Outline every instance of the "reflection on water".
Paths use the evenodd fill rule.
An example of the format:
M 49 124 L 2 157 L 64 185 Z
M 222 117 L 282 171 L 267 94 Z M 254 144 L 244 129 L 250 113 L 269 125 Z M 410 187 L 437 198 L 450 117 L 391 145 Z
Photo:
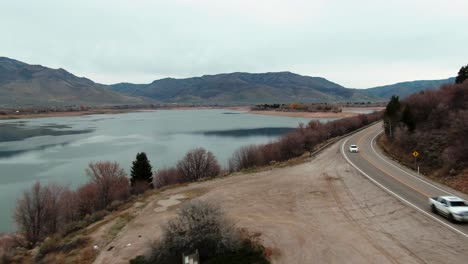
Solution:
M 202 134 L 206 136 L 210 136 L 233 137 L 238 138 L 242 137 L 263 136 L 275 137 L 283 135 L 295 129 L 294 128 L 288 127 L 269 127 L 265 128 L 261 128 L 243 129 L 221 130 L 213 130 L 209 131 L 195 132 L 198 134 Z
M 70 144 L 70 142 L 62 142 L 64 143 L 42 145 L 35 147 L 31 147 L 27 149 L 0 150 L 0 164 L 2 158 L 11 158 L 28 152 L 39 151 L 43 151 L 51 148 L 58 147 L 62 146 L 60 147 L 66 146 Z
M 17 122 L 13 123 L 6 123 L 0 124 L 0 142 L 19 141 L 34 137 L 43 136 L 55 136 L 72 135 L 90 133 L 94 131 L 94 129 L 71 130 L 69 125 L 47 124 L 37 127 L 26 126 L 27 122 Z

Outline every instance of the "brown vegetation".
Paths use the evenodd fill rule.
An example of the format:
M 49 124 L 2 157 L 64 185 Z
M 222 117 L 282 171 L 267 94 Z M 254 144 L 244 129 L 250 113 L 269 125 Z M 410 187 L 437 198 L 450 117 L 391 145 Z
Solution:
M 14 248 L 16 247 L 18 243 L 16 237 L 12 235 L 0 234 L 0 264 L 9 263 L 13 262 L 11 260 L 13 257 L 15 252 Z
M 249 240 L 242 238 L 241 230 L 236 229 L 231 221 L 226 217 L 224 212 L 219 205 L 206 201 L 194 200 L 181 207 L 177 213 L 177 217 L 171 220 L 163 226 L 162 235 L 160 239 L 153 242 L 152 250 L 148 256 L 140 256 L 130 261 L 130 263 L 178 263 L 182 255 L 197 252 L 201 262 L 205 263 L 240 263 L 259 263 L 257 264 L 270 263 L 266 259 L 263 252 L 263 248 L 257 246 Z
M 235 171 L 254 167 L 263 166 L 275 162 L 283 161 L 300 156 L 306 152 L 314 150 L 318 145 L 331 138 L 344 135 L 357 129 L 376 121 L 380 119 L 382 114 L 378 112 L 370 114 L 363 115 L 332 121 L 327 123 L 323 123 L 316 121 L 312 121 L 305 125 L 301 124 L 296 130 L 282 137 L 276 141 L 268 144 L 260 145 L 254 145 L 243 147 L 234 152 L 233 156 L 229 159 L 230 170 Z
M 202 148 L 198 148 L 188 152 L 183 159 L 178 162 L 176 167 L 180 176 L 186 181 L 196 181 L 208 177 L 213 177 L 219 175 L 221 169 L 217 161 L 215 156 L 210 152 Z
M 129 195 L 129 184 L 125 173 L 117 163 L 105 162 L 99 162 L 95 163 L 90 163 L 89 167 L 86 171 L 91 181 L 83 186 L 79 187 L 76 191 L 72 191 L 67 187 L 55 184 L 51 184 L 44 186 L 37 182 L 18 199 L 14 215 L 15 222 L 17 223 L 19 231 L 25 238 L 29 242 L 28 247 L 32 247 L 47 237 L 60 232 L 65 235 L 78 229 L 98 219 L 102 218 L 102 214 L 94 216 L 96 211 L 108 208 L 114 201 L 127 199 Z
M 162 169 L 156 172 L 155 173 L 153 177 L 154 181 L 154 187 L 157 188 L 161 188 L 165 186 L 179 184 L 184 182 L 184 180 L 179 174 L 177 168 L 173 167 L 172 168 Z
M 102 162 L 90 163 L 88 168 L 86 169 L 86 173 L 91 180 L 97 188 L 97 203 L 98 209 L 105 209 L 112 201 L 117 200 L 126 200 L 129 196 L 129 184 L 126 172 L 120 166 L 117 162 L 110 162 Z
M 342 107 L 336 104 L 318 103 L 307 103 L 309 104 L 303 103 L 294 102 L 289 104 L 262 104 L 251 107 L 251 110 L 256 111 L 268 111 L 272 110 L 277 111 L 284 111 L 288 112 L 289 111 L 312 112 L 332 112 L 337 113 L 342 111 Z
M 31 246 L 43 239 L 48 235 L 54 233 L 58 230 L 59 220 L 60 220 L 59 215 L 61 204 L 61 195 L 64 188 L 54 184 L 44 187 L 38 182 L 33 185 L 29 191 L 25 191 L 22 196 L 18 201 L 14 214 L 14 218 L 20 230 L 24 235 L 27 241 L 31 243 Z
M 427 91 L 412 95 L 396 105 L 394 113 L 386 119 L 386 123 L 394 122 L 393 134 L 387 131 L 385 136 L 381 138 L 380 142 L 386 151 L 411 167 L 415 167 L 415 160 L 411 153 L 418 150 L 419 155 L 416 161 L 422 172 L 434 177 L 464 192 L 468 192 L 468 179 L 467 175 L 468 159 L 468 81 L 462 84 L 446 85 L 437 91 Z

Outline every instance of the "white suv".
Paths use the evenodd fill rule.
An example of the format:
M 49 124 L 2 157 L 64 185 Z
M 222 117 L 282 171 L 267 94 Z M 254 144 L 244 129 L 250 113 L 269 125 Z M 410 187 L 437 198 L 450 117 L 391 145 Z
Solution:
M 351 153 L 355 152 L 353 153 L 358 153 L 359 151 L 358 147 L 356 146 L 358 145 L 350 145 L 349 150 Z

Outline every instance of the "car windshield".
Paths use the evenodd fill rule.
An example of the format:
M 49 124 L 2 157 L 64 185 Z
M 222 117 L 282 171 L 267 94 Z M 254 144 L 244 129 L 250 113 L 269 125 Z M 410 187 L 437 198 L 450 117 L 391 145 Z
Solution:
M 466 204 L 462 201 L 453 201 L 451 202 L 450 203 L 451 207 L 455 207 L 466 206 Z
M 356 145 L 351 145 L 351 148 L 356 148 Z

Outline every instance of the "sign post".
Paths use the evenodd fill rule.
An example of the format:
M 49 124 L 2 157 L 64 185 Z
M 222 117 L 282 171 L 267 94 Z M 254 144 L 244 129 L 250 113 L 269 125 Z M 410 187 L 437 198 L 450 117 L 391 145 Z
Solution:
M 416 151 L 413 151 L 412 155 L 413 155 L 415 163 L 415 169 L 417 169 L 417 173 L 419 177 L 419 165 L 417 163 L 417 158 L 419 155 L 420 154 Z

